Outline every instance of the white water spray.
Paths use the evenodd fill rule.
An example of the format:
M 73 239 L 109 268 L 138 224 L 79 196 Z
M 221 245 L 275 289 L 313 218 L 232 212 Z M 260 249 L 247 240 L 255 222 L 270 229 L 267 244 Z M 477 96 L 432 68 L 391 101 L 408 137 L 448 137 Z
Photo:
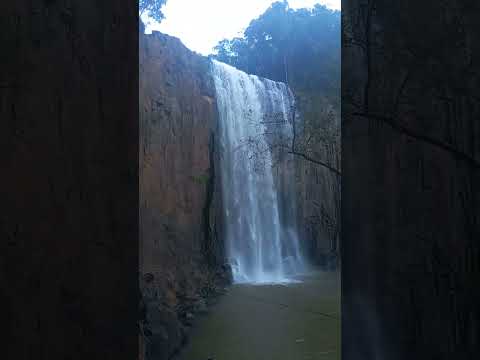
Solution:
M 281 135 L 288 136 L 293 131 L 289 118 L 294 102 L 293 95 L 287 85 L 247 74 L 223 63 L 212 61 L 212 72 L 216 90 L 220 121 L 220 139 L 222 146 L 220 166 L 222 183 L 222 190 L 227 255 L 231 264 L 235 282 L 262 283 L 278 283 L 287 282 L 304 269 L 304 263 L 295 226 L 296 220 L 281 221 L 280 210 L 289 217 L 295 217 L 295 192 L 292 181 L 286 181 L 290 186 L 282 187 L 282 198 L 291 200 L 282 202 L 282 209 L 278 209 L 280 201 L 272 172 L 272 153 L 265 134 L 268 130 L 268 119 L 274 119 L 281 124 Z M 259 159 L 263 170 L 258 172 Z

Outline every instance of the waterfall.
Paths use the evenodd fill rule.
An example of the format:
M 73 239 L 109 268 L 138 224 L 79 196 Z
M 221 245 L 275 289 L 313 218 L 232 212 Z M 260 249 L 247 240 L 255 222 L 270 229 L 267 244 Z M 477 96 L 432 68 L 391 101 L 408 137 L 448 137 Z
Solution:
M 293 179 L 276 179 L 273 173 L 274 160 L 273 145 L 276 141 L 283 144 L 292 136 L 291 110 L 294 105 L 294 97 L 287 85 L 247 74 L 223 63 L 212 61 L 212 73 L 216 90 L 219 119 L 220 142 L 222 147 L 220 165 L 224 214 L 224 229 L 227 256 L 231 265 L 235 282 L 262 283 L 275 283 L 288 281 L 305 268 L 296 229 L 295 194 Z

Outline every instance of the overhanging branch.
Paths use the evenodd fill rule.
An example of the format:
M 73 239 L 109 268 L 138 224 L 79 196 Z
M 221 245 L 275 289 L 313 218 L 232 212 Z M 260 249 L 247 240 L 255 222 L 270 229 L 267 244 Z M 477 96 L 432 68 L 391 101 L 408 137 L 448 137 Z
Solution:
M 308 161 L 326 168 L 337 175 L 337 176 L 341 176 L 341 172 L 337 169 L 324 162 L 318 160 L 313 158 L 306 154 L 295 150 L 289 150 L 288 153 L 291 154 L 298 156 Z

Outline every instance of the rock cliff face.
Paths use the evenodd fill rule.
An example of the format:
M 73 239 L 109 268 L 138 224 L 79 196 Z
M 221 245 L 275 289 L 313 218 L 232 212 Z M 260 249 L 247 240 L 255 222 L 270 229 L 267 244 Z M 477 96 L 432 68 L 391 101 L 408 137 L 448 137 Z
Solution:
M 144 339 L 150 346 L 145 347 L 147 358 L 164 359 L 171 355 L 184 340 L 185 326 L 195 307 L 203 307 L 205 298 L 219 286 L 219 268 L 223 261 L 221 243 L 214 237 L 218 232 L 216 217 L 218 195 L 215 172 L 215 132 L 217 121 L 217 113 L 213 83 L 210 77 L 208 59 L 191 52 L 176 38 L 154 32 L 153 35 L 140 35 L 140 92 L 139 96 L 140 110 L 140 259 L 141 285 L 145 310 Z
M 362 359 L 472 359 L 479 349 L 480 315 L 479 311 L 480 241 L 480 105 L 478 96 L 480 92 L 478 27 L 476 23 L 480 15 L 479 3 L 472 1 L 439 2 L 435 1 L 348 1 L 343 2 L 342 114 L 343 173 L 342 194 L 342 320 L 342 355 L 345 360 Z
M 311 161 L 301 156 L 295 156 L 297 197 L 300 237 L 309 256 L 314 263 L 328 269 L 334 269 L 339 266 L 340 214 L 340 160 L 341 156 L 340 145 L 340 129 L 339 94 L 337 99 L 330 99 L 320 92 L 307 92 L 293 89 L 296 97 L 297 107 L 299 114 L 299 127 L 303 129 L 299 143 L 300 151 L 315 160 Z M 318 161 L 328 165 L 331 169 L 314 162 Z

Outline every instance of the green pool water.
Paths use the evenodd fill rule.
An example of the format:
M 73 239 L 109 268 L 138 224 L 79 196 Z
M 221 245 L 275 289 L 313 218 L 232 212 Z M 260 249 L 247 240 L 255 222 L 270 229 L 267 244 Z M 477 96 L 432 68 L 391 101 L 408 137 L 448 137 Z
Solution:
M 340 274 L 333 272 L 322 272 L 318 271 L 302 278 L 300 282 L 283 285 L 233 285 L 226 295 L 222 296 L 215 305 L 211 307 L 208 313 L 197 317 L 189 335 L 189 342 L 174 360 L 327 360 L 340 359 Z

